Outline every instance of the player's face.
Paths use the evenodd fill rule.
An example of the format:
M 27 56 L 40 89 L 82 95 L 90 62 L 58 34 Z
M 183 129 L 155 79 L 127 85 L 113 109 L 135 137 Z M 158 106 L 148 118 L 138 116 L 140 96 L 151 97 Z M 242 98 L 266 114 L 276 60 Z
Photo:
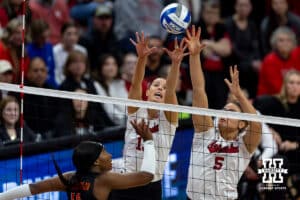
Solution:
M 7 103 L 7 104 L 3 110 L 2 116 L 4 120 L 4 123 L 11 125 L 16 125 L 14 124 L 18 121 L 19 117 L 19 105 L 15 102 L 11 102 Z
M 104 171 L 108 171 L 112 169 L 112 155 L 105 150 L 105 149 L 104 147 L 98 159 L 100 164 L 100 166 L 99 164 L 100 170 Z
M 288 96 L 293 97 L 299 97 L 300 95 L 300 76 L 296 74 L 291 74 L 293 75 L 290 75 L 286 84 L 286 91 Z
M 166 80 L 162 78 L 156 78 L 151 84 L 146 94 L 148 98 L 148 101 L 151 101 L 160 103 L 164 102 L 165 93 L 166 89 Z
M 238 133 L 239 129 L 242 129 L 245 125 L 243 121 L 237 119 L 223 118 L 219 118 L 218 122 L 218 126 L 221 132 L 224 133 L 229 133 L 234 132 Z M 237 112 L 241 112 L 240 108 L 236 105 L 232 103 L 228 103 L 224 108 L 224 110 L 228 111 Z

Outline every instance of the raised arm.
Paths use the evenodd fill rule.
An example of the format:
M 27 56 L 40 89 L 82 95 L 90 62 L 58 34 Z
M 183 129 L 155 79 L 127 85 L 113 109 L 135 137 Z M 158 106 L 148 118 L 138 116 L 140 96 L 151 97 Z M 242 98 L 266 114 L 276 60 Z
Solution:
M 135 46 L 138 56 L 138 59 L 136 65 L 135 71 L 132 79 L 132 83 L 131 87 L 129 91 L 128 98 L 131 99 L 142 100 L 142 82 L 144 78 L 146 65 L 148 56 L 156 50 L 156 47 L 148 48 L 149 39 L 147 36 L 145 39 L 144 33 L 138 34 L 140 33 L 136 32 L 136 41 L 130 39 L 131 43 Z M 134 113 L 136 112 L 138 108 L 136 107 L 128 107 L 128 112 L 129 114 Z
M 239 71 L 237 70 L 237 66 L 234 66 L 234 68 L 230 67 L 230 69 L 231 83 L 228 79 L 224 79 L 230 91 L 237 99 L 241 106 L 242 112 L 246 113 L 257 114 L 256 110 L 249 101 L 242 91 L 239 84 Z M 261 140 L 262 125 L 258 122 L 249 121 L 249 127 L 247 128 L 246 133 L 243 138 L 243 139 L 248 151 L 251 153 L 255 151 Z
M 200 26 L 196 32 L 194 24 L 192 27 L 192 31 L 187 30 L 187 36 L 185 39 L 186 43 L 187 43 L 190 54 L 189 61 L 191 78 L 192 82 L 193 90 L 193 107 L 208 108 L 208 102 L 207 95 L 205 91 L 205 81 L 200 60 L 200 53 L 206 45 L 200 44 L 200 39 L 201 31 Z M 211 117 L 198 115 L 194 115 L 192 116 L 195 132 L 202 132 L 206 131 L 213 126 L 213 121 Z
M 168 54 L 172 61 L 172 63 L 170 71 L 167 77 L 166 84 L 166 90 L 164 102 L 170 104 L 178 104 L 176 93 L 176 88 L 180 71 L 180 68 L 182 60 L 184 56 L 188 55 L 188 53 L 184 53 L 186 46 L 184 45 L 184 41 L 183 39 L 178 46 L 178 41 L 176 37 L 175 42 L 175 47 L 173 51 L 169 51 L 168 49 L 164 48 L 164 51 Z M 176 112 L 165 111 L 165 114 L 168 121 L 173 124 L 177 124 L 178 120 L 178 113 Z
M 140 172 L 123 174 L 113 173 L 109 172 L 103 175 L 98 183 L 100 188 L 104 185 L 112 189 L 124 189 L 144 185 L 150 182 L 153 178 L 155 172 L 156 166 L 156 162 L 154 144 L 151 131 L 150 131 L 148 126 L 144 120 L 142 120 L 139 123 L 135 120 L 130 122 L 134 128 L 139 135 L 143 138 L 144 144 L 144 154 Z

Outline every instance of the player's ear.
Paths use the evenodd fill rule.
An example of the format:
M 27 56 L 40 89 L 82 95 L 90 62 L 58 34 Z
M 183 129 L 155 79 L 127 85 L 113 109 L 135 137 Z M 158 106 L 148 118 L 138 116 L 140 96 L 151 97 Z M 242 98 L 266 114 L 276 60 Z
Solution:
M 99 166 L 101 163 L 100 159 L 98 157 L 94 163 L 94 165 Z
M 247 122 L 243 120 L 239 120 L 238 125 L 239 130 L 243 130 L 247 127 L 248 123 Z

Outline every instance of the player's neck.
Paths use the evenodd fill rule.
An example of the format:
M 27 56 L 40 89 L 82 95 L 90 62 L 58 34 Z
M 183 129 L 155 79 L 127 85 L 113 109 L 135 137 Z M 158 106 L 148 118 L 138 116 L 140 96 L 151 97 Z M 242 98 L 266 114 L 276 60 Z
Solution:
M 95 166 L 91 168 L 90 172 L 95 173 L 99 173 L 104 172 L 100 169 L 99 168 L 98 166 Z
M 237 135 L 238 136 L 236 131 L 230 131 L 224 130 L 220 132 L 220 134 L 226 141 L 235 140 L 237 139 Z
M 157 118 L 158 116 L 159 111 L 157 110 L 151 109 L 146 110 L 148 111 L 149 120 L 150 119 Z

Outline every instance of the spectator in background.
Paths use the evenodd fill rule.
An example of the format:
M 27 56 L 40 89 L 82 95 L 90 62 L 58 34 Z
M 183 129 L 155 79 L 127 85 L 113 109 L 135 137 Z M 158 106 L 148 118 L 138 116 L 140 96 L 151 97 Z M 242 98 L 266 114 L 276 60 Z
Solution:
M 42 19 L 38 20 L 34 20 L 31 25 L 30 29 L 30 33 L 32 42 L 27 44 L 26 47 L 28 54 L 31 60 L 32 59 L 36 57 L 39 57 L 43 59 L 46 64 L 47 70 L 48 70 L 48 74 L 47 81 L 48 85 L 54 88 L 57 88 L 57 84 L 56 84 L 54 72 L 55 66 L 53 50 L 53 46 L 52 44 L 48 42 L 49 34 L 49 27 L 47 23 L 43 20 Z
M 125 0 L 127 1 L 121 0 L 115 0 L 114 3 L 115 17 L 114 32 L 117 37 L 117 40 L 121 42 L 122 49 L 126 50 L 135 51 L 135 50 L 131 44 L 128 40 L 128 38 L 134 38 L 136 30 L 141 30 L 150 35 L 151 36 L 158 36 L 161 40 L 165 40 L 167 33 L 160 25 L 160 21 L 159 17 L 162 10 L 164 6 L 165 1 L 159 0 Z
M 10 63 L 6 60 L 0 60 L 0 83 L 12 83 L 13 81 L 13 68 Z M 9 92 L 4 90 L 0 90 L 0 100 L 6 97 L 10 94 Z
M 54 45 L 60 41 L 61 37 L 60 31 L 63 24 L 69 21 L 70 21 L 70 19 L 68 7 L 66 1 L 62 0 L 30 0 L 29 3 L 30 8 L 32 12 L 32 18 L 33 20 L 38 19 L 44 19 L 49 26 L 50 30 L 50 36 L 49 38 L 51 43 Z
M 121 68 L 121 76 L 124 81 L 125 81 L 125 85 L 128 93 L 132 84 L 132 79 L 136 66 L 137 60 L 137 56 L 135 53 L 129 52 L 130 53 L 126 53 L 123 57 L 123 62 Z M 146 93 L 147 89 L 147 83 L 144 79 L 141 84 L 142 84 L 142 99 L 145 100 L 147 99 Z
M 111 8 L 112 10 L 113 8 L 113 4 L 111 1 L 107 0 L 93 0 L 88 3 L 81 3 L 73 6 L 70 12 L 71 17 L 82 26 L 85 27 L 87 27 L 88 32 L 89 31 L 92 29 L 93 19 L 94 14 L 98 6 L 106 6 Z
M 76 50 L 81 52 L 87 56 L 87 52 L 86 48 L 78 44 L 79 36 L 78 28 L 76 26 L 73 22 L 67 22 L 62 26 L 61 33 L 62 37 L 61 42 L 55 45 L 53 49 L 54 53 L 55 67 L 54 74 L 55 72 L 55 80 L 58 85 L 59 85 L 64 81 L 65 77 L 63 73 L 63 66 L 64 66 L 68 56 L 71 51 Z
M 120 71 L 118 66 L 117 59 L 111 54 L 105 54 L 100 57 L 98 67 L 94 71 L 93 75 L 95 80 L 96 80 L 95 85 L 97 93 L 102 96 L 108 96 L 121 98 L 128 99 L 128 92 L 126 88 L 125 81 L 121 77 Z M 110 119 L 120 125 L 126 125 L 126 106 L 122 105 L 110 104 L 104 104 L 104 108 Z
M 60 86 L 60 90 L 73 91 L 77 88 L 81 88 L 86 89 L 87 93 L 96 94 L 96 92 L 93 81 L 89 78 L 84 77 L 88 72 L 89 71 L 88 67 L 88 63 L 86 55 L 80 51 L 76 50 L 74 50 L 69 53 L 68 57 L 64 66 L 64 74 L 66 78 L 65 79 Z
M 79 4 L 85 4 L 90 2 L 94 0 L 68 0 L 67 3 L 68 3 L 68 7 L 71 8 L 74 6 L 75 6 Z M 100 2 L 104 0 L 96 0 L 94 1 L 99 1 Z
M 281 87 L 284 74 L 289 70 L 294 68 L 300 70 L 300 66 L 297 62 L 297 55 L 295 51 L 296 43 L 296 36 L 293 31 L 286 27 L 278 27 L 272 35 L 271 39 L 271 43 L 273 51 L 266 56 L 263 61 L 262 66 L 259 73 L 258 94 L 259 95 L 267 94 L 271 95 L 279 93 Z
M 22 20 L 18 18 L 19 19 L 15 18 L 9 22 L 4 31 L 2 39 L 2 43 L 0 40 L 0 59 L 4 59 L 9 61 L 13 67 L 14 77 L 14 83 L 19 83 L 21 72 L 22 49 Z M 28 58 L 27 53 L 25 50 L 24 65 L 24 70 L 26 75 L 27 71 L 30 61 L 29 56 Z
M 280 26 L 285 26 L 289 27 L 292 31 L 294 31 L 297 37 L 300 38 L 300 18 L 288 10 L 288 4 L 287 0 L 272 0 L 271 9 L 269 16 L 265 17 L 261 25 L 261 34 L 262 46 L 264 55 L 268 54 L 271 50 L 270 38 L 274 31 Z
M 22 6 L 23 0 L 4 0 L 1 2 L 0 0 L 0 26 L 5 27 L 9 21 L 17 17 L 21 17 L 22 13 Z M 31 13 L 28 5 L 26 5 L 25 17 L 26 23 L 26 24 L 30 24 L 31 20 Z M 28 4 L 28 1 L 26 1 L 26 4 Z
M 258 98 L 254 101 L 254 105 L 262 114 L 267 115 L 292 118 L 296 119 L 300 119 L 300 76 L 300 72 L 295 70 L 290 70 L 285 74 L 283 83 L 280 92 L 273 96 L 267 95 L 262 96 Z M 291 199 L 296 199 L 300 197 L 300 193 L 299 189 L 300 183 L 299 177 L 300 173 L 300 160 L 299 155 L 300 151 L 299 147 L 300 139 L 300 128 L 296 127 L 270 124 L 270 126 L 275 130 L 274 135 L 279 151 L 279 155 L 285 156 L 288 160 L 288 175 L 290 176 L 288 179 L 289 184 L 287 184 Z M 293 187 L 294 192 L 290 194 L 290 192 Z M 271 199 L 277 198 L 276 196 Z
M 120 50 L 117 44 L 116 36 L 113 32 L 113 17 L 112 8 L 105 5 L 98 6 L 94 14 L 93 21 L 93 26 L 91 31 L 89 31 L 80 38 L 79 44 L 83 45 L 88 51 L 88 55 L 91 66 L 92 69 L 96 68 L 98 63 L 97 62 L 98 58 L 102 55 L 108 53 L 113 53 L 118 56 Z
M 15 144 L 20 142 L 20 125 L 19 121 L 20 113 L 19 105 L 17 101 L 14 97 L 8 96 L 10 97 L 3 98 L 0 104 L 0 145 Z M 34 132 L 28 127 L 26 123 L 24 123 L 23 136 L 24 142 L 32 142 L 36 141 L 37 138 Z
M 226 20 L 226 27 L 228 32 L 231 39 L 232 51 L 232 55 L 235 63 L 238 65 L 239 69 L 240 83 L 241 87 L 246 89 L 249 94 L 250 98 L 254 98 L 257 94 L 258 72 L 260 68 L 261 64 L 259 50 L 259 45 L 258 34 L 255 23 L 248 18 L 250 14 L 252 9 L 251 0 L 237 0 L 235 6 L 235 14 Z
M 158 78 L 158 73 L 161 68 L 164 64 L 164 60 L 163 53 L 164 55 L 163 46 L 163 40 L 157 36 L 150 36 L 148 46 L 149 44 L 149 48 L 156 47 L 157 50 L 151 54 L 149 56 L 147 60 L 144 79 L 148 82 L 148 83 L 153 81 L 154 79 Z
M 91 103 L 81 100 L 77 100 L 73 99 L 72 101 L 68 101 L 67 105 L 66 110 L 60 112 L 57 116 L 54 123 L 54 137 L 70 136 L 75 135 L 95 134 L 106 127 L 114 125 L 113 123 L 106 123 L 105 119 L 102 113 L 92 107 L 91 108 Z M 76 88 L 73 92 L 86 94 L 88 92 L 84 89 L 80 88 Z
M 55 117 L 57 111 L 56 107 L 57 107 L 55 99 L 51 97 L 45 96 L 35 95 L 29 94 L 25 94 L 24 99 L 25 99 L 24 104 L 24 113 L 26 113 L 26 121 L 33 131 L 37 134 L 39 134 L 45 139 L 51 138 L 51 132 L 53 125 L 53 121 Z M 53 89 L 47 82 L 48 70 L 45 63 L 43 59 L 39 57 L 34 57 L 31 61 L 28 71 L 26 80 L 25 85 L 29 86 L 34 87 L 49 89 Z
M 206 82 L 206 89 L 210 108 L 221 109 L 226 101 L 227 88 L 224 84 L 224 79 L 227 72 L 225 61 L 225 58 L 231 54 L 231 48 L 230 39 L 225 27 L 220 20 L 220 4 L 218 0 L 209 0 L 204 2 L 203 1 L 202 16 L 200 22 L 197 26 L 201 26 L 202 32 L 201 36 L 202 38 L 202 43 L 206 45 L 206 48 L 202 51 L 202 55 L 203 69 Z
M 92 94 L 97 94 L 96 88 L 94 87 L 95 83 L 92 79 L 88 78 L 85 77 L 85 75 L 88 70 L 88 65 L 87 58 L 83 53 L 79 51 L 73 50 L 69 55 L 67 59 L 66 63 L 64 67 L 64 74 L 66 78 L 63 82 L 60 87 L 60 90 L 73 91 L 77 88 L 81 88 L 85 90 L 87 93 Z M 115 123 L 111 122 L 104 109 L 102 104 L 96 103 L 98 104 L 92 103 L 90 103 L 90 107 L 93 109 L 97 109 L 99 111 L 98 112 L 102 113 L 101 116 L 105 120 L 105 124 L 113 124 Z M 64 110 L 65 105 L 68 101 L 63 101 L 62 104 Z

